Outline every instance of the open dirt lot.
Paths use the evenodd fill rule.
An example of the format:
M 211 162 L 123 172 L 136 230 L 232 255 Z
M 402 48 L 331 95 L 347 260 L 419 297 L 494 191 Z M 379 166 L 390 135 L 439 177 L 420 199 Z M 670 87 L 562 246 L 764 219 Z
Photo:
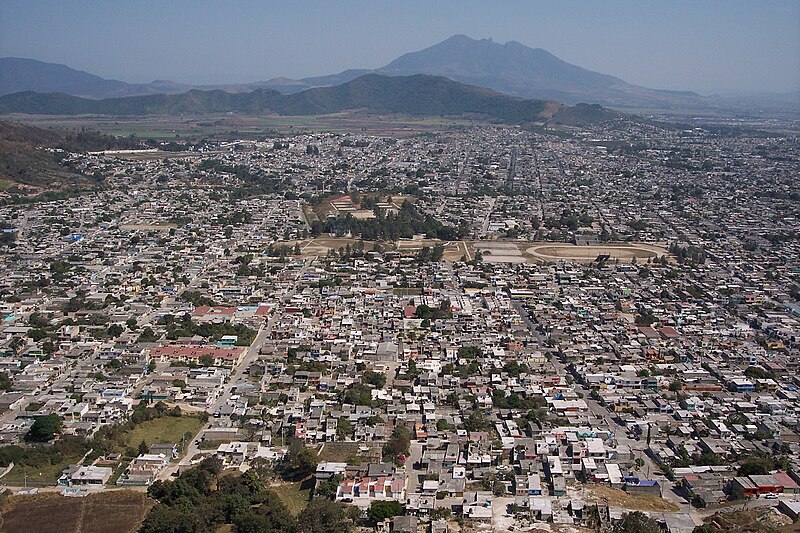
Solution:
M 586 263 L 593 262 L 601 255 L 609 255 L 611 261 L 629 262 L 634 258 L 641 262 L 670 254 L 665 248 L 643 243 L 620 243 L 586 246 L 578 246 L 566 243 L 533 243 L 525 241 L 456 241 L 446 242 L 434 239 L 413 239 L 402 239 L 393 243 L 381 242 L 384 249 L 397 251 L 404 255 L 414 255 L 423 247 L 431 248 L 438 244 L 444 244 L 444 260 L 457 261 L 464 257 L 468 260 L 474 259 L 476 250 L 483 254 L 483 261 L 490 263 L 532 263 L 555 262 L 561 260 Z M 359 239 L 344 237 L 321 236 L 316 238 L 299 241 L 303 256 L 324 256 L 331 250 L 338 250 L 348 244 L 352 247 Z M 365 240 L 365 250 L 372 250 L 374 242 Z M 295 241 L 285 243 L 294 247 Z
M 592 262 L 600 255 L 609 254 L 611 260 L 629 261 L 633 259 L 644 260 L 669 254 L 666 249 L 648 244 L 609 244 L 585 246 L 579 246 L 563 243 L 542 243 L 527 248 L 526 252 L 536 260 L 550 262 L 562 259 L 579 262 Z
M 590 496 L 586 499 L 595 503 L 607 503 L 609 506 L 649 512 L 676 512 L 681 509 L 675 504 L 657 496 L 649 495 L 638 495 L 629 494 L 622 490 L 604 486 L 599 485 L 591 487 L 587 492 L 587 495 L 593 495 L 594 499 Z

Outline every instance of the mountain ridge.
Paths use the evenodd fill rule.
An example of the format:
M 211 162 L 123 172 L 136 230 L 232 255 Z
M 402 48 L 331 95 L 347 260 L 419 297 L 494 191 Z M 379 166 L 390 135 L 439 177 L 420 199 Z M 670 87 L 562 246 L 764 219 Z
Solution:
M 207 91 L 193 90 L 177 95 L 153 95 L 94 100 L 58 93 L 45 94 L 30 92 L 22 92 L 0 97 L 0 114 L 16 113 L 73 115 L 84 114 L 116 115 L 179 114 L 200 114 L 226 112 L 238 112 L 252 114 L 274 113 L 284 115 L 305 115 L 326 114 L 355 109 L 363 109 L 380 113 L 395 113 L 422 116 L 473 116 L 492 121 L 515 124 L 533 122 L 558 121 L 558 113 L 570 109 L 570 121 L 582 111 L 553 102 L 518 98 L 502 94 L 490 89 L 462 84 L 446 78 L 420 74 L 409 76 L 387 76 L 375 74 L 367 74 L 343 84 L 331 87 L 320 87 L 287 95 L 271 89 L 260 89 L 247 93 L 228 93 L 221 90 Z M 621 118 L 621 114 L 596 106 L 592 108 L 592 121 Z

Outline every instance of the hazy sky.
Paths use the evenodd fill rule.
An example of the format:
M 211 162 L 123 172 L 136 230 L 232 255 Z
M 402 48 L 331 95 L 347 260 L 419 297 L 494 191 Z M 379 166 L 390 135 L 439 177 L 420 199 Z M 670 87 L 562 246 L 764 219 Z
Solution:
M 684 89 L 702 92 L 765 92 L 794 90 L 800 87 L 800 0 L 592 0 L 492 0 L 359 1 L 341 0 L 311 1 L 55 0 L 0 0 L 0 56 L 25 57 L 64 64 L 102 76 L 134 83 L 165 79 L 194 84 L 251 82 L 279 76 L 298 77 L 331 74 L 349 68 L 378 68 L 404 53 L 425 48 L 458 33 L 505 42 L 512 39 L 532 47 L 541 47 L 569 62 L 651 88 Z

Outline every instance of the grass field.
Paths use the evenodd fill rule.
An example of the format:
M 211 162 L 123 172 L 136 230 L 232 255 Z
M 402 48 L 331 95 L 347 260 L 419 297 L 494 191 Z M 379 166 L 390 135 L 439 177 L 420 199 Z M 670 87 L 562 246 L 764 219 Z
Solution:
M 179 444 L 184 434 L 190 432 L 194 436 L 202 426 L 203 422 L 198 418 L 189 416 L 175 417 L 168 416 L 148 421 L 140 424 L 127 434 L 126 439 L 126 446 L 136 448 L 143 440 L 149 445 L 160 443 L 166 443 Z
M 9 485 L 22 485 L 27 482 L 30 486 L 52 485 L 57 482 L 63 470 L 67 468 L 70 464 L 76 464 L 83 456 L 71 456 L 56 464 L 38 467 L 34 467 L 21 465 L 17 465 L 5 476 L 0 481 Z
M 310 477 L 300 482 L 292 483 L 281 483 L 269 486 L 269 488 L 274 491 L 292 514 L 296 517 L 306 507 L 309 501 L 314 484 L 314 478 Z
M 119 136 L 128 136 L 132 134 L 144 139 L 154 139 L 162 141 L 209 138 L 232 139 L 260 139 L 286 134 L 295 134 L 303 131 L 344 132 L 362 131 L 370 134 L 403 137 L 449 128 L 459 128 L 477 124 L 471 120 L 400 115 L 380 115 L 358 111 L 347 111 L 328 115 L 302 116 L 224 114 L 173 116 L 150 115 L 137 117 L 86 115 L 73 116 L 12 114 L 0 116 L 1 120 L 10 120 L 44 128 L 54 127 L 76 131 L 83 128 Z
M 143 492 L 126 491 L 107 491 L 80 498 L 66 497 L 53 493 L 42 493 L 32 496 L 13 496 L 6 501 L 0 513 L 1 522 L 0 530 L 6 533 L 59 533 L 77 531 L 84 533 L 131 533 L 137 531 L 142 521 L 154 503 Z

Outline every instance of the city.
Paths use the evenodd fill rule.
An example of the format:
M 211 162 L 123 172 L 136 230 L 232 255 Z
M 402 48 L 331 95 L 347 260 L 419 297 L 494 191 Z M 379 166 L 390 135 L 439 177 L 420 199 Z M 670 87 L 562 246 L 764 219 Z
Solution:
M 692 531 L 706 519 L 737 509 L 779 509 L 780 514 L 758 515 L 779 527 L 800 513 L 797 368 L 800 325 L 800 209 L 795 182 L 800 166 L 797 136 L 619 120 L 581 127 L 532 129 L 490 125 L 451 128 L 394 138 L 348 133 L 305 133 L 269 140 L 182 142 L 179 151 L 137 150 L 70 154 L 72 166 L 115 183 L 96 194 L 2 207 L 2 338 L 0 483 L 20 494 L 54 491 L 75 495 L 126 487 L 153 496 L 213 457 L 225 471 L 254 472 L 287 501 L 312 497 L 344 503 L 365 518 L 396 531 L 522 530 L 539 525 L 578 531 L 617 523 L 625 514 L 644 513 L 667 531 Z

